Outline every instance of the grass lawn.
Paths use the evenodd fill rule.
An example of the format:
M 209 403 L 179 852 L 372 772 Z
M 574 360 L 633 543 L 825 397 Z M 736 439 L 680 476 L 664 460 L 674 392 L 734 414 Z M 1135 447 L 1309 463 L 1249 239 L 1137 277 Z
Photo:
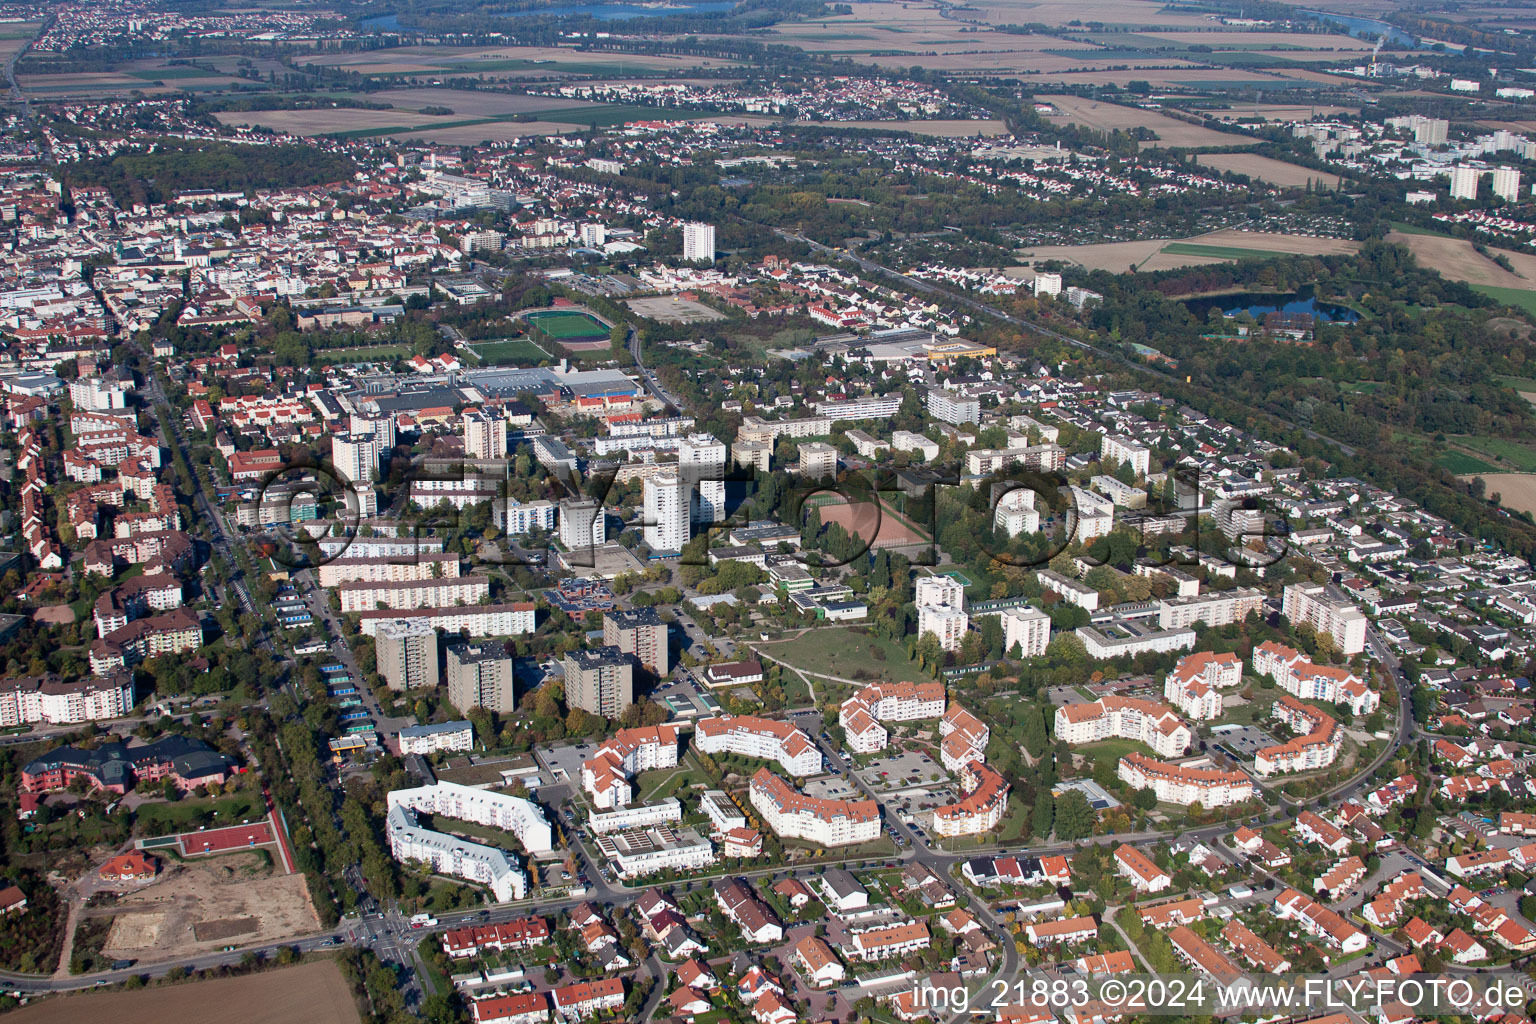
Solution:
M 1436 237 L 1454 237 L 1446 233 L 1426 228 L 1418 227 L 1399 221 L 1391 221 L 1391 227 L 1395 230 L 1405 234 L 1416 235 L 1424 235 Z
M 484 365 L 536 364 L 550 360 L 550 356 L 534 343 L 523 339 L 513 339 L 473 345 L 472 348 Z
M 1488 296 L 1498 302 L 1514 307 L 1536 317 L 1536 291 L 1530 290 L 1499 287 L 1476 284 L 1472 286 L 1475 291 Z
M 1497 378 L 1498 382 L 1502 385 L 1513 389 L 1519 392 L 1536 392 L 1536 378 L 1512 376 L 1505 375 Z
M 1489 463 L 1475 457 L 1459 451 L 1446 451 L 1435 459 L 1436 464 L 1454 474 L 1459 475 L 1498 472 L 1497 468 Z
M 707 779 L 702 772 L 690 763 L 673 768 L 647 772 L 640 776 L 635 802 L 639 804 L 649 804 L 675 795 L 684 789 L 695 784 L 706 783 Z
M 1502 468 L 1523 472 L 1536 472 L 1536 449 L 1527 444 L 1505 438 L 1460 436 L 1453 438 L 1456 444 L 1472 449 L 1482 455 L 1491 456 L 1496 463 L 1503 463 Z
M 409 348 L 403 345 L 378 345 L 380 346 L 349 347 L 321 350 L 314 353 L 314 361 L 321 364 L 338 363 L 391 361 L 400 358 L 405 358 L 411 354 Z
M 215 799 L 184 798 L 173 803 L 145 803 L 136 809 L 136 830 L 139 834 L 155 836 L 184 831 L 201 824 L 233 825 L 246 819 L 255 820 L 265 816 L 265 808 L 259 794 L 241 792 L 233 796 Z M 204 815 L 210 816 L 206 821 Z
M 1113 738 L 1075 748 L 1074 752 L 1082 754 L 1094 765 L 1107 760 L 1113 765 L 1117 765 L 1120 759 L 1129 753 L 1139 753 L 1153 757 L 1157 756 L 1151 748 L 1139 741 L 1121 738 Z
M 795 640 L 753 644 L 754 650 L 815 675 L 833 676 L 850 679 L 885 679 L 894 681 L 931 682 L 933 677 L 908 659 L 905 647 L 878 637 L 840 629 L 813 629 Z
M 433 816 L 432 823 L 429 827 L 436 831 L 464 836 L 501 849 L 522 850 L 522 844 L 513 833 L 493 827 L 453 818 Z
M 1169 254 L 1228 259 L 1266 259 L 1282 257 L 1288 254 L 1273 251 L 1195 243 L 1175 242 L 1164 246 L 1162 251 Z
M 1281 692 L 1276 687 L 1262 688 L 1254 685 L 1252 699 L 1244 704 L 1232 707 L 1230 711 L 1224 710 L 1222 717 L 1212 722 L 1212 726 L 1229 724 L 1250 725 L 1261 722 L 1268 716 L 1270 709 Z

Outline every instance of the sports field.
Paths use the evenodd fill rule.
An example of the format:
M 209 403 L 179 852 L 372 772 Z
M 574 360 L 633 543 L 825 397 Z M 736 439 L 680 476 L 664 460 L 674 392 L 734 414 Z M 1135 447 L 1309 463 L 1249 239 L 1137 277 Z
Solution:
M 606 339 L 610 329 L 590 313 L 567 310 L 528 313 L 525 319 L 548 337 L 558 340 L 576 340 Z
M 476 344 L 471 349 L 485 365 L 535 365 L 549 359 L 548 353 L 527 339 L 510 339 Z

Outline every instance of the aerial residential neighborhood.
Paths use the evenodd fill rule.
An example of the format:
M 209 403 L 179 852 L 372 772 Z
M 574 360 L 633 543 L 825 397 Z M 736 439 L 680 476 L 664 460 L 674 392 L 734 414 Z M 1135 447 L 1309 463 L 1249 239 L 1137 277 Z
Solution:
M 178 1018 L 227 1024 L 569 1024 L 573 1022 L 1117 1024 L 1162 1016 L 1288 1024 L 1528 1023 L 1536 980 L 1536 28 L 1519 5 L 1042 4 L 883 0 L 315 3 L 219 8 L 193 0 L 17 0 L 0 10 L 0 775 L 0 1011 L 23 1021 Z M 1403 983 L 1465 983 L 1469 998 L 1420 1003 Z M 1169 980 L 1212 985 L 1215 1001 L 1173 1007 Z

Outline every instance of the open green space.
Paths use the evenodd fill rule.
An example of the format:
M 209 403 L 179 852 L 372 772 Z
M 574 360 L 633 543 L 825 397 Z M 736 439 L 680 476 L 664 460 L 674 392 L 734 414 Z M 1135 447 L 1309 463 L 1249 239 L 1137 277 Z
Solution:
M 707 777 L 689 761 L 675 768 L 647 772 L 640 776 L 637 789 L 636 802 L 642 804 L 648 804 L 673 796 L 694 785 L 707 783 Z
M 926 682 L 933 678 L 909 659 L 905 647 L 879 637 L 840 629 L 814 629 L 793 640 L 752 645 L 765 655 L 813 674 L 863 680 L 885 679 L 895 681 Z
M 1164 246 L 1162 251 L 1169 254 L 1228 259 L 1266 259 L 1282 257 L 1286 254 L 1275 251 L 1194 243 L 1175 242 Z
M 315 362 L 323 364 L 336 363 L 390 361 L 411 355 L 409 347 L 402 345 L 380 345 L 374 346 L 340 348 L 316 351 L 313 358 Z
M 1476 284 L 1472 285 L 1474 290 L 1491 298 L 1498 302 L 1520 309 L 1529 315 L 1536 316 L 1536 291 Z
M 214 799 L 185 798 L 171 803 L 146 803 L 139 806 L 135 812 L 137 832 L 155 836 L 184 831 L 203 825 L 232 825 L 247 820 L 256 820 L 265 816 L 265 808 L 259 793 L 242 792 L 229 797 Z
M 1491 457 L 1505 471 L 1536 472 L 1536 447 L 1504 438 L 1487 437 L 1455 436 L 1454 442 L 1479 454 Z
M 1139 741 L 1121 738 L 1113 738 L 1075 748 L 1074 753 L 1082 755 L 1095 766 L 1107 760 L 1113 767 L 1117 765 L 1121 758 L 1131 753 L 1139 753 L 1155 758 L 1156 754 L 1150 747 Z
M 226 77 L 217 72 L 193 67 L 172 67 L 156 69 L 124 72 L 130 76 L 148 81 L 169 81 L 181 79 L 206 79 Z
M 546 361 L 551 357 L 531 341 L 515 339 L 473 345 L 473 350 L 484 365 L 535 364 Z
M 1391 221 L 1390 223 L 1393 229 L 1405 234 L 1439 237 L 1453 237 L 1447 233 L 1427 228 L 1420 227 L 1399 221 Z
M 1504 375 L 1496 378 L 1499 384 L 1513 389 L 1519 392 L 1536 392 L 1536 378 Z
M 1497 472 L 1497 467 L 1473 456 L 1459 451 L 1446 451 L 1435 459 L 1436 464 L 1456 475 Z

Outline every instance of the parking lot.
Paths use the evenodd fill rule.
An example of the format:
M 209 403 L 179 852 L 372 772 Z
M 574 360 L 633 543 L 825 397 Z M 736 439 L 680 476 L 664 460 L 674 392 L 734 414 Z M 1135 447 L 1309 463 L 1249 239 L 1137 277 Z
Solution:
M 1251 760 L 1258 750 L 1265 747 L 1276 745 L 1278 741 L 1264 730 L 1251 726 L 1226 725 L 1212 728 L 1212 741 L 1232 751 L 1239 761 Z
M 883 792 L 891 792 L 915 786 L 941 782 L 947 778 L 947 774 L 941 765 L 927 754 L 910 751 L 898 751 L 874 761 L 858 771 L 859 777 L 872 789 Z

